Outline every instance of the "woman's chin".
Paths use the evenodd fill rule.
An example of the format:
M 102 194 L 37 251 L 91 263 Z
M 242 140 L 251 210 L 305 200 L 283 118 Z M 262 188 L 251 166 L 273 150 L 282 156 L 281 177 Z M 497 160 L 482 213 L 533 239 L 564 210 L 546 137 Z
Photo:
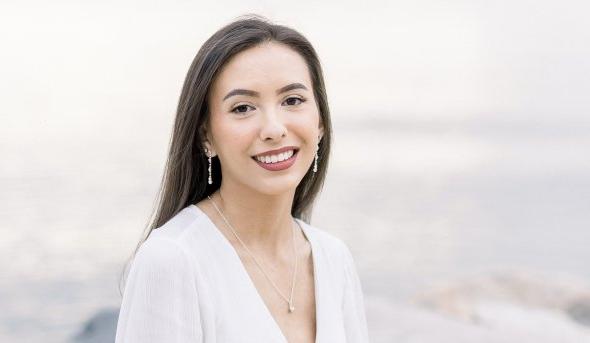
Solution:
M 293 194 L 295 190 L 299 184 L 301 180 L 294 175 L 283 175 L 280 177 L 276 176 L 257 180 L 252 186 L 256 191 L 262 194 L 274 196 L 284 194 Z

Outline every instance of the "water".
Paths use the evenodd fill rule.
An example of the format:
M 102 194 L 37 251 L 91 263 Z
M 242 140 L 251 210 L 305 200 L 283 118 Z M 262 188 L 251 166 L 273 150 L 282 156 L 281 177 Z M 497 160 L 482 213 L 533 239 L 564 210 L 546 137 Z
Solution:
M 468 123 L 413 123 L 382 120 L 377 130 L 370 122 L 336 119 L 334 152 L 329 176 L 313 216 L 313 224 L 340 237 L 351 247 L 368 297 L 381 297 L 393 302 L 410 299 L 418 290 L 427 289 L 435 282 L 472 274 L 512 268 L 570 274 L 590 279 L 588 243 L 590 239 L 589 164 L 584 154 L 590 145 L 588 133 L 578 125 L 554 129 L 544 126 L 523 132 L 509 125 L 472 125 Z M 76 332 L 84 321 L 101 308 L 119 305 L 118 276 L 139 238 L 148 215 L 160 176 L 164 154 L 135 154 L 143 144 L 149 146 L 153 137 L 138 135 L 140 142 L 115 141 L 81 142 L 94 148 L 81 154 L 67 154 L 71 144 L 64 141 L 46 147 L 42 154 L 36 145 L 22 145 L 20 152 L 25 160 L 22 169 L 4 173 L 2 180 L 2 200 L 3 235 L 0 264 L 2 341 L 62 341 Z M 47 168 L 44 163 L 61 167 Z

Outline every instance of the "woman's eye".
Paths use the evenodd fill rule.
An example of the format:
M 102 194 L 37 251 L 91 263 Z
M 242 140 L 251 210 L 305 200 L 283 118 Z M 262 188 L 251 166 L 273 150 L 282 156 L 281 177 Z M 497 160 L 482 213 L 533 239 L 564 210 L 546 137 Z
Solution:
M 239 105 L 235 107 L 231 110 L 231 112 L 236 113 L 243 113 L 247 112 L 249 107 L 252 107 L 248 105 Z
M 287 103 L 287 105 L 292 106 L 297 105 L 304 102 L 305 100 L 301 98 L 295 97 L 291 97 L 287 99 L 286 98 L 285 103 Z
M 305 102 L 305 99 L 297 97 L 289 97 L 291 98 L 287 98 L 284 102 L 287 106 L 295 106 Z M 231 111 L 231 112 L 236 113 L 245 113 L 249 111 L 249 108 L 254 109 L 252 106 L 244 104 L 234 107 Z

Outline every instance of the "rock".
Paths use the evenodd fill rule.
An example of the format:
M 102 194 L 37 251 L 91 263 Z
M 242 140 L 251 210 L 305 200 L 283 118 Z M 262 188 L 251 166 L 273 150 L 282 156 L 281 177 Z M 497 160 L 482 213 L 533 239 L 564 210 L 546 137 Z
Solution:
M 507 334 L 511 337 L 525 337 L 537 342 L 590 342 L 590 287 L 586 280 L 560 276 L 520 271 L 505 271 L 482 276 L 452 281 L 443 286 L 434 287 L 416 296 L 414 303 L 447 317 L 492 332 Z
M 504 271 L 491 274 L 449 282 L 445 285 L 434 287 L 416 296 L 415 301 L 419 304 L 468 321 L 478 321 L 477 317 L 473 310 L 480 302 L 495 302 L 506 303 L 541 309 L 550 309 L 564 312 L 574 304 L 580 303 L 580 299 L 590 299 L 590 285 L 584 280 L 556 276 L 552 275 L 520 271 Z M 581 311 L 578 306 L 576 311 Z
M 590 327 L 590 298 L 585 298 L 583 299 L 579 299 L 574 301 L 567 307 L 566 311 L 572 319 L 580 324 Z
M 81 343 L 113 343 L 115 340 L 116 329 L 119 312 L 119 308 L 110 308 L 101 310 L 88 320 L 82 329 L 82 331 L 75 335 L 72 342 Z

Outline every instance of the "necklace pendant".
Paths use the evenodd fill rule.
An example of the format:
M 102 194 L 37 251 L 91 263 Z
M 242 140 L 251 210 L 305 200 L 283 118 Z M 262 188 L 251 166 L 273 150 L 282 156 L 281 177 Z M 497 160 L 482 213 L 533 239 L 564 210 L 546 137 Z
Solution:
M 295 308 L 292 304 L 289 303 L 289 312 L 294 312 Z

